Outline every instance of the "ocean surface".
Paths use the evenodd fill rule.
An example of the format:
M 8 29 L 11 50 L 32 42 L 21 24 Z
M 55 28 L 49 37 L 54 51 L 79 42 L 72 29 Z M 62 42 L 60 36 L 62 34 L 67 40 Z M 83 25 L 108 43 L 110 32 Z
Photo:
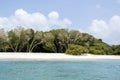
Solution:
M 0 80 L 120 80 L 120 60 L 82 60 L 76 61 L 78 60 L 64 61 L 49 61 L 45 60 L 47 61 L 0 61 Z

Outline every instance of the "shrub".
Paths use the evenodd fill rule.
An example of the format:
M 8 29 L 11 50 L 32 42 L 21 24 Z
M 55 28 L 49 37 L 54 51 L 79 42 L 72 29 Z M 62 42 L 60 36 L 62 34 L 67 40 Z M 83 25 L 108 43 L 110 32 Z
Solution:
M 100 49 L 94 46 L 95 47 L 90 47 L 89 50 L 90 53 L 98 55 L 103 55 L 107 53 L 102 49 Z
M 68 47 L 67 51 L 66 49 L 66 54 L 75 55 L 80 55 L 84 53 L 88 53 L 89 51 L 87 48 L 79 45 L 70 44 Z

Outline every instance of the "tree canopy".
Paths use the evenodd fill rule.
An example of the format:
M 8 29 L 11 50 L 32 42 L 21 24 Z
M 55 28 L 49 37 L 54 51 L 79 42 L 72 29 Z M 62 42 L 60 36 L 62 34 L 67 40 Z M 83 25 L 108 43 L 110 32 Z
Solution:
M 31 29 L 25 29 L 21 27 L 18 27 L 13 30 L 6 32 L 2 29 L 0 29 L 0 52 L 40 52 L 57 53 L 63 53 L 76 55 L 80 55 L 84 53 L 100 54 L 105 55 L 105 54 L 110 55 L 110 54 L 119 55 L 120 53 L 120 45 L 115 45 L 111 46 L 106 43 L 101 40 L 103 39 L 98 39 L 89 34 L 85 33 L 81 33 L 80 31 L 75 30 L 61 29 L 57 29 L 44 32 L 42 31 L 38 31 Z

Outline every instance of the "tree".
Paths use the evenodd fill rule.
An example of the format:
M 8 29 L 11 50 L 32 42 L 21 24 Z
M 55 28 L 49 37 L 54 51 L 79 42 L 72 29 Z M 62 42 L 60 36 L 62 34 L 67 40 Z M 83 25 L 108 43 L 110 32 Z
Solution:
M 75 44 L 79 45 L 82 38 L 82 35 L 79 31 L 75 30 L 71 30 L 69 33 L 69 44 Z
M 32 48 L 34 44 L 35 40 L 34 35 L 35 35 L 34 30 L 30 29 L 26 29 L 25 31 L 25 29 L 21 27 L 19 27 L 15 28 L 15 29 L 8 32 L 8 37 L 7 41 L 11 49 L 11 51 L 16 52 L 22 52 L 20 51 L 31 52 L 32 50 Z
M 109 55 L 112 54 L 112 48 L 108 45 L 105 43 L 98 40 L 99 41 L 95 43 L 93 47 L 92 45 L 89 49 L 90 53 L 96 54 L 100 54 L 105 55 L 105 54 Z
M 7 40 L 7 35 L 4 30 L 5 29 L 0 29 L 0 49 L 1 53 L 3 51 L 7 52 L 6 51 L 9 47 L 6 42 Z
M 32 51 L 37 52 L 38 51 L 39 52 L 43 51 L 41 50 L 42 48 L 40 47 L 44 47 L 42 45 L 44 42 L 43 36 L 43 32 L 41 31 L 36 31 L 36 34 L 35 32 L 34 37 L 33 44 L 32 44 L 30 52 L 34 52 Z
M 120 45 L 113 45 L 112 48 L 114 56 L 115 55 L 120 55 Z
M 53 37 L 52 33 L 48 32 L 45 32 L 43 35 L 43 48 L 45 52 L 56 52 L 56 48 L 54 44 L 54 35 Z
M 8 32 L 7 41 L 8 44 L 10 48 L 10 51 L 19 52 L 21 52 L 26 42 L 25 37 L 26 39 L 24 32 L 25 34 L 25 29 L 21 27 L 19 27 L 15 28 L 15 29 Z
M 40 31 L 36 31 L 36 32 L 32 29 L 28 29 L 24 31 L 24 35 L 25 47 L 24 47 L 26 50 L 26 52 L 32 52 L 35 47 L 41 44 L 42 44 L 43 40 L 42 41 L 43 35 L 44 34 Z
M 32 29 L 25 29 L 21 27 L 18 27 L 12 30 L 7 32 L 7 33 L 2 29 L 0 29 L 0 51 L 3 52 L 9 51 L 16 52 L 50 52 L 65 53 L 70 54 L 79 55 L 83 53 L 87 53 L 89 52 L 93 54 L 97 54 L 108 55 L 113 54 L 117 55 L 120 54 L 120 45 L 115 45 L 111 46 L 102 41 L 102 39 L 97 39 L 91 35 L 90 35 L 86 33 L 82 33 L 76 30 L 73 30 L 69 31 L 66 29 L 58 29 L 45 32 L 41 31 L 36 31 Z
M 50 32 L 53 34 L 54 38 L 54 43 L 56 48 L 56 52 L 60 53 L 64 53 L 68 47 L 69 42 L 69 38 L 68 31 L 67 29 L 58 29 L 56 30 L 51 30 Z

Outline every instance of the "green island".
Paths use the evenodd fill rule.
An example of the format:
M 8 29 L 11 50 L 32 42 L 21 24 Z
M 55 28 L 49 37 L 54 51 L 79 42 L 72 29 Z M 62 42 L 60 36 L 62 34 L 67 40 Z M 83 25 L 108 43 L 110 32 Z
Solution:
M 77 30 L 59 29 L 55 29 L 48 31 L 36 31 L 32 29 L 25 29 L 21 27 L 18 27 L 10 31 L 7 32 L 3 30 L 5 29 L 0 29 L 0 52 L 22 52 L 45 53 L 64 53 L 72 55 L 80 55 L 85 53 L 89 53 L 97 55 L 120 55 L 120 45 L 110 45 L 102 41 L 102 39 L 98 39 L 87 33 L 81 33 L 81 32 Z

